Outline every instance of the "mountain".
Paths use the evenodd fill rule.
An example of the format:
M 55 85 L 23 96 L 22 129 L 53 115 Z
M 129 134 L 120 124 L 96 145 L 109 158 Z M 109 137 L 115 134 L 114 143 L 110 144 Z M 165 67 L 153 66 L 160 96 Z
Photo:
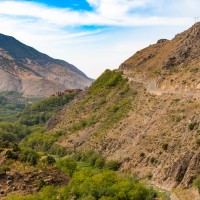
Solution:
M 191 189 L 192 183 L 195 178 L 200 172 L 200 71 L 200 23 L 197 23 L 188 30 L 178 35 L 172 40 L 160 39 L 157 43 L 139 51 L 126 61 L 120 65 L 119 69 L 113 71 L 107 70 L 85 91 L 55 116 L 48 121 L 47 127 L 51 133 L 60 130 L 65 130 L 65 134 L 56 142 L 70 151 L 84 151 L 92 149 L 96 151 L 108 159 L 113 160 L 118 160 L 121 164 L 121 171 L 139 174 L 140 177 L 150 179 L 151 184 L 155 185 L 159 188 L 163 188 L 167 190 L 178 187 L 179 189 L 173 190 L 180 194 L 180 199 L 191 199 L 195 198 L 197 194 Z M 187 192 L 183 192 L 187 197 L 183 196 L 181 188 L 188 188 Z
M 163 39 L 159 40 L 156 44 L 150 46 L 140 51 L 139 51 L 122 64 L 121 64 L 120 68 L 126 75 L 130 77 L 134 80 L 139 81 L 146 82 L 149 86 L 151 90 L 161 94 L 164 93 L 179 93 L 183 95 L 190 95 L 199 97 L 199 92 L 200 88 L 199 77 L 200 55 L 200 23 L 196 23 L 196 24 L 186 31 L 182 33 L 177 35 L 174 39 L 170 40 Z M 151 84 L 148 84 L 151 80 Z M 158 86 L 159 92 L 157 89 Z
M 91 84 L 92 80 L 89 78 L 82 72 L 74 66 L 62 60 L 54 59 L 20 42 L 14 38 L 6 35 L 0 34 L 0 91 L 16 91 L 23 94 L 25 96 L 38 97 L 42 97 L 49 96 L 59 91 L 63 91 L 69 89 L 83 89 Z

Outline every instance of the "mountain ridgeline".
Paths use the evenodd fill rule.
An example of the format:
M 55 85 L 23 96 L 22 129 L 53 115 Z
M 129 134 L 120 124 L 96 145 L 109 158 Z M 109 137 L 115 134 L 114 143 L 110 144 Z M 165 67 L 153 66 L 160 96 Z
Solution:
M 63 91 L 69 89 L 83 89 L 91 84 L 92 80 L 89 78 L 82 72 L 74 66 L 62 60 L 54 59 L 20 42 L 14 38 L 6 35 L 0 34 L 0 91 L 16 91 L 28 97 L 46 97 L 51 95 L 59 91 Z

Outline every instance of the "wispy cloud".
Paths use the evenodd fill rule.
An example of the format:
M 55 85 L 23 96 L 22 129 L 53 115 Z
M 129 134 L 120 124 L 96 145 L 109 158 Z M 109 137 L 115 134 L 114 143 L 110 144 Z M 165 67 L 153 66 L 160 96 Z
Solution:
M 0 32 L 8 35 L 12 35 L 23 42 L 36 48 L 52 56 L 64 59 L 78 66 L 82 70 L 92 77 L 97 77 L 106 67 L 115 68 L 125 59 L 128 58 L 131 54 L 148 44 L 153 42 L 160 37 L 170 37 L 175 33 L 184 29 L 192 24 L 194 16 L 198 16 L 200 4 L 199 0 L 115 0 L 85 0 L 93 9 L 86 10 L 67 8 L 53 7 L 45 4 L 35 3 L 34 0 L 29 1 L 19 0 L 0 0 Z M 157 31 L 156 36 L 153 32 Z
M 15 17 L 23 17 L 23 16 L 35 18 L 35 19 L 45 21 L 45 23 L 51 23 L 58 26 L 67 26 L 96 25 L 119 26 L 157 25 L 168 24 L 182 24 L 191 19 L 183 17 L 155 16 L 157 15 L 145 17 L 135 13 L 132 10 L 142 7 L 147 7 L 152 5 L 149 0 L 93 0 L 88 0 L 89 4 L 94 7 L 94 10 L 90 12 L 88 11 L 77 11 L 68 9 L 58 8 L 54 8 L 46 6 L 45 5 L 31 2 L 17 1 L 0 1 L 0 14 L 7 15 Z

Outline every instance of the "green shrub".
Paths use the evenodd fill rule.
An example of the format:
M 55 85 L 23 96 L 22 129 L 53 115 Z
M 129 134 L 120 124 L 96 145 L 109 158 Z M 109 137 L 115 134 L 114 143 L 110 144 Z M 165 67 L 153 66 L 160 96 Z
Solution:
M 48 164 L 48 165 L 52 165 L 56 162 L 55 158 L 51 156 L 47 156 L 44 160 L 44 162 Z
M 193 184 L 198 190 L 198 191 L 200 195 L 200 175 L 198 176 L 193 180 Z
M 7 166 L 1 166 L 0 169 L 0 175 L 2 175 L 6 174 L 7 171 L 10 171 L 10 168 Z
M 197 139 L 196 142 L 197 145 L 200 146 L 200 139 Z
M 25 162 L 29 162 L 31 165 L 36 166 L 39 160 L 39 156 L 37 152 L 33 150 L 27 150 L 23 151 L 20 157 L 20 161 Z
M 21 151 L 21 150 L 17 144 L 15 144 L 17 143 L 13 144 L 13 152 L 17 152 Z
M 40 189 L 47 185 L 45 181 L 42 179 L 40 180 L 39 180 L 37 184 Z
M 150 180 L 152 179 L 153 175 L 151 172 L 148 172 L 145 177 L 146 178 Z
M 192 131 L 193 130 L 197 129 L 199 125 L 197 122 L 193 122 L 188 125 L 188 129 Z
M 64 158 L 66 159 L 61 159 L 57 160 L 56 164 L 58 168 L 59 168 L 64 172 L 71 176 L 73 175 L 77 168 L 77 164 L 74 160 L 69 158 Z
M 123 199 L 130 200 L 151 200 L 155 199 L 157 195 L 155 191 L 152 189 L 148 189 L 142 184 L 138 182 L 133 182 L 130 180 L 123 177 L 119 178 L 115 172 L 111 171 L 104 171 L 101 173 L 94 174 L 88 171 L 83 170 L 85 171 L 80 171 L 75 173 L 69 185 L 69 190 L 71 194 L 71 197 L 75 199 L 88 199 L 92 198 L 95 199 L 112 200 L 110 199 L 117 200 Z
M 120 163 L 118 161 L 114 160 L 109 160 L 111 161 L 107 161 L 105 165 L 105 169 L 116 171 L 120 168 Z
M 100 157 L 96 159 L 95 163 L 95 167 L 99 168 L 100 169 L 104 168 L 105 163 L 105 159 L 101 157 Z
M 18 143 L 19 142 L 26 136 L 30 134 L 30 132 L 27 127 L 16 123 L 2 122 L 0 122 L 0 139 L 1 137 L 0 145 L 1 145 L 6 142 L 10 142 L 14 143 L 14 142 Z
M 156 164 L 158 161 L 155 157 L 151 157 L 150 160 L 150 161 L 152 164 Z
M 162 146 L 163 151 L 164 150 L 167 150 L 168 148 L 168 144 L 166 143 L 165 142 Z
M 39 124 L 43 124 L 58 111 L 65 105 L 67 104 L 74 99 L 74 97 L 79 93 L 77 92 L 73 92 L 73 93 L 61 95 L 62 96 L 52 96 L 35 103 L 31 104 L 26 106 L 25 110 L 23 112 L 20 117 L 20 122 L 25 125 L 30 126 L 36 125 Z
M 7 150 L 5 156 L 6 154 L 6 158 L 9 159 L 17 159 L 18 158 L 18 154 L 17 153 L 10 150 Z

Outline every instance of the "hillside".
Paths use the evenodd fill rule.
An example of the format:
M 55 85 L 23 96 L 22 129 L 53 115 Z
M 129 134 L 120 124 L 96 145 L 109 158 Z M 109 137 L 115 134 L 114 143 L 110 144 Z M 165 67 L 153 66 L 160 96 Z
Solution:
M 190 188 L 194 179 L 200 172 L 200 100 L 199 79 L 200 67 L 199 52 L 200 44 L 200 23 L 196 23 L 192 28 L 178 35 L 173 40 L 159 40 L 157 44 L 148 47 L 138 52 L 122 64 L 118 70 L 112 72 L 108 70 L 103 73 L 81 97 L 65 108 L 47 123 L 51 133 L 60 130 L 65 130 L 65 135 L 58 139 L 57 143 L 69 150 L 81 151 L 92 149 L 98 152 L 108 159 L 112 160 L 115 159 L 121 163 L 121 170 L 138 174 L 144 178 L 149 178 L 151 183 L 160 188 L 170 190 L 173 188 Z M 180 199 L 190 199 L 198 196 L 197 191 L 190 190 L 187 197 L 180 196 Z
M 24 96 L 33 97 L 44 97 L 49 96 L 59 91 L 63 91 L 67 89 L 83 89 L 91 84 L 92 80 L 89 78 L 82 72 L 74 66 L 64 61 L 52 58 L 20 42 L 14 38 L 6 35 L 0 34 L 0 91 L 16 91 L 23 94 Z
M 124 73 L 126 75 L 134 81 L 141 82 L 147 85 L 150 90 L 158 94 L 169 93 L 177 93 L 181 94 L 185 96 L 191 96 L 199 98 L 200 84 L 199 80 L 200 74 L 199 68 L 200 64 L 200 22 L 198 22 L 189 29 L 182 33 L 177 35 L 172 40 L 160 39 L 157 43 L 139 51 L 119 66 Z
M 13 91 L 8 91 L 6 92 L 0 92 L 0 122 L 3 121 L 7 121 L 12 122 L 16 121 L 19 117 L 20 113 L 24 110 L 25 106 L 29 103 L 34 102 L 40 100 L 37 98 L 26 98 L 22 96 L 23 95 Z

